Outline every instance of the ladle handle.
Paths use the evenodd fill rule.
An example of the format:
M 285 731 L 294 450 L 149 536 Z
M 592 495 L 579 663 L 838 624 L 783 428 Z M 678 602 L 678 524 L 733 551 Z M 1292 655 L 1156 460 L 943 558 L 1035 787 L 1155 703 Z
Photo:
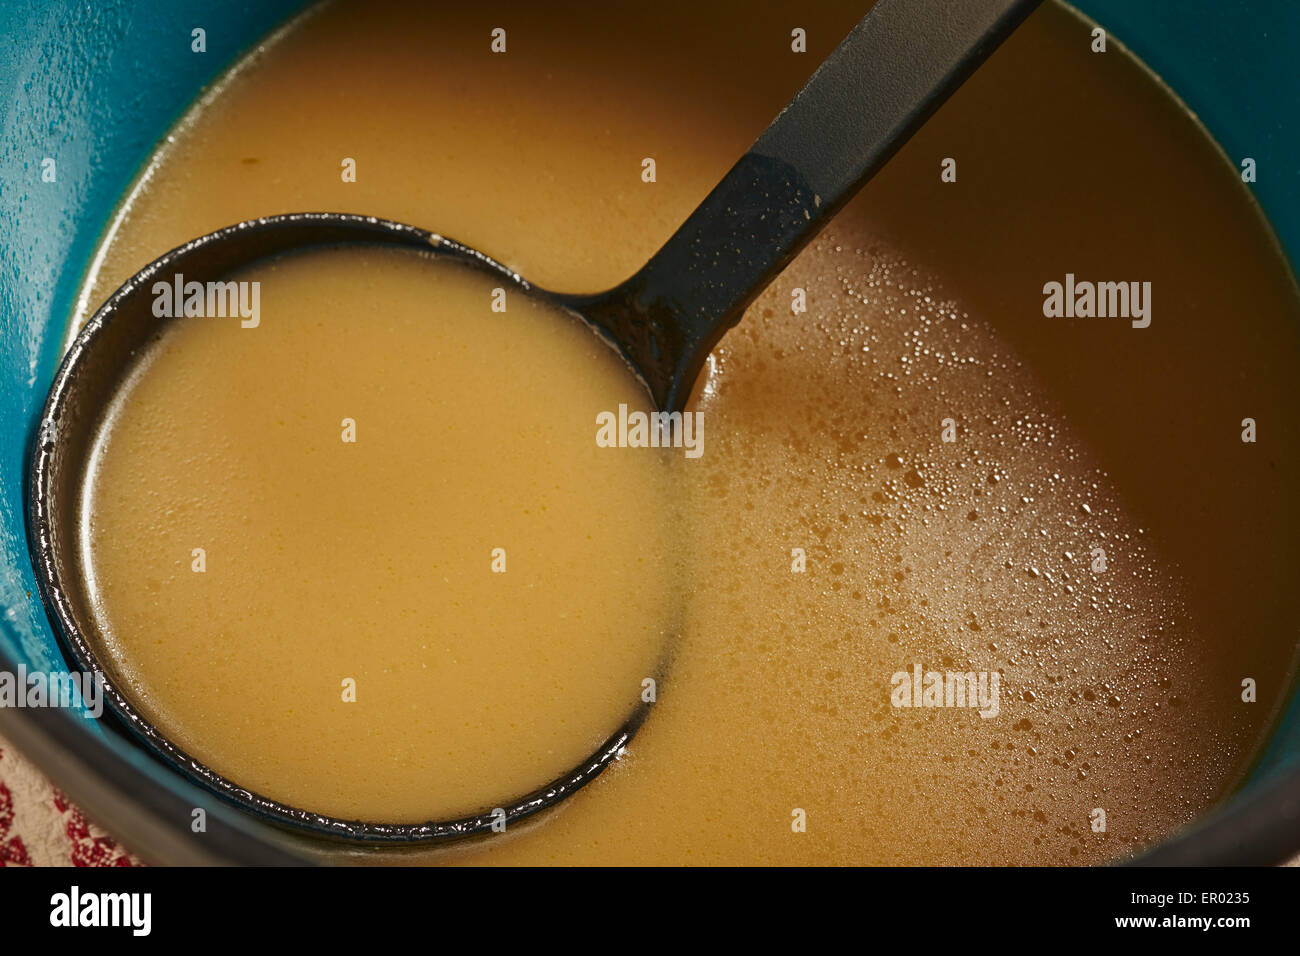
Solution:
M 651 325 L 642 331 L 649 354 L 637 357 L 661 408 L 681 409 L 709 351 L 769 282 L 1041 1 L 1037 0 L 879 0 L 710 194 L 645 267 L 620 288 L 625 301 Z

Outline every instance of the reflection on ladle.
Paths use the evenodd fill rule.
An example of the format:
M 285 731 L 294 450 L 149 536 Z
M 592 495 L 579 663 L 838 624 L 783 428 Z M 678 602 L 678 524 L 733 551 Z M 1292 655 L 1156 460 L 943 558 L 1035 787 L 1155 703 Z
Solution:
M 771 280 L 1028 14 L 1040 0 L 880 0 L 690 217 L 639 272 L 606 293 L 576 296 L 544 291 L 475 249 L 418 228 L 364 216 L 329 213 L 288 214 L 244 222 L 189 242 L 148 265 L 116 292 L 78 335 L 53 382 L 30 465 L 30 542 L 45 602 L 78 666 L 100 670 L 86 635 L 89 621 L 68 587 L 77 572 L 69 544 L 78 478 L 69 449 L 83 448 L 128 356 L 148 342 L 164 322 L 153 314 L 151 289 L 159 281 L 216 279 L 266 257 L 310 246 L 345 243 L 387 244 L 424 250 L 472 265 L 583 319 L 618 348 L 645 384 L 658 409 L 680 412 L 711 349 Z M 411 824 L 383 824 L 341 820 L 294 808 L 250 793 L 179 750 L 110 683 L 105 692 L 116 713 L 148 743 L 216 792 L 277 821 L 344 838 L 380 842 L 413 842 L 478 833 L 501 821 L 489 812 L 456 820 Z M 582 766 L 538 791 L 502 804 L 507 822 L 543 809 L 585 785 L 617 756 L 647 715 L 643 704 Z

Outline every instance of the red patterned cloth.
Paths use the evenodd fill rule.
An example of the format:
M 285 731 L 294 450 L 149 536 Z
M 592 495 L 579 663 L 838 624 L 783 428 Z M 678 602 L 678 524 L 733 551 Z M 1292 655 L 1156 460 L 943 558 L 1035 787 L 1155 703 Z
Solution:
M 114 840 L 93 824 L 29 762 L 0 737 L 0 866 L 139 866 L 140 861 L 118 846 Z

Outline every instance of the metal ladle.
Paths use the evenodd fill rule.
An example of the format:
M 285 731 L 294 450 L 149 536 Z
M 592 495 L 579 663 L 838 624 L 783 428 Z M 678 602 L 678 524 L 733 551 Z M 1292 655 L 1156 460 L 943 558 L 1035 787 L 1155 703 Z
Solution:
M 372 217 L 332 213 L 287 214 L 247 221 L 193 240 L 150 263 L 115 293 L 78 334 L 53 381 L 37 433 L 29 469 L 29 539 L 43 600 L 72 660 L 84 671 L 102 670 L 86 635 L 95 627 L 75 556 L 80 486 L 98 415 L 119 387 L 124 366 L 169 320 L 153 316 L 151 286 L 180 274 L 197 281 L 216 280 L 256 260 L 311 246 L 348 243 L 402 245 L 467 263 L 579 316 L 615 345 L 641 377 L 659 410 L 682 411 L 706 356 L 756 296 L 1041 1 L 1029 0 L 880 0 L 654 257 L 636 274 L 607 292 L 588 296 L 547 292 L 477 250 L 425 230 Z M 458 837 L 486 830 L 501 817 L 488 812 L 462 819 L 415 824 L 386 824 L 343 820 L 297 809 L 251 793 L 185 754 L 139 713 L 110 679 L 103 690 L 110 708 L 148 745 L 216 793 L 277 822 L 345 839 L 384 843 L 410 843 Z M 591 781 L 620 753 L 647 715 L 644 703 L 584 764 L 544 788 L 503 804 L 507 824 L 552 805 Z

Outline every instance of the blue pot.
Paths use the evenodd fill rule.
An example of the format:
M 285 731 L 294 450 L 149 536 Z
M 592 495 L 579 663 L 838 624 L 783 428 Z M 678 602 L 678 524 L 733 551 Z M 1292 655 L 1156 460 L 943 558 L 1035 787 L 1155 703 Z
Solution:
M 24 514 L 26 454 L 84 271 L 117 202 L 159 140 L 201 89 L 254 42 L 304 5 L 303 0 L 172 0 L 168 2 L 40 0 L 0 7 L 0 238 L 4 265 L 0 273 L 0 440 L 0 671 L 65 669 L 38 597 L 28 552 Z M 1262 173 L 1253 189 L 1293 264 L 1300 261 L 1300 123 L 1294 122 L 1297 91 L 1295 51 L 1300 48 L 1300 12 L 1291 0 L 1193 0 L 1136 4 L 1129 0 L 1082 0 L 1076 5 L 1128 46 L 1172 87 L 1233 157 L 1254 156 Z M 67 709 L 0 709 L 0 731 L 35 761 L 76 801 L 146 858 L 176 862 L 287 862 L 328 852 L 309 838 L 279 831 L 218 803 L 111 728 Z M 1218 811 L 1149 854 L 1150 862 L 1273 862 L 1300 850 L 1300 702 L 1294 697 L 1249 782 Z M 195 57 L 179 38 L 207 24 L 208 54 Z M 191 813 L 198 806 L 207 807 L 207 834 L 199 841 L 191 831 Z M 58 188 L 41 181 L 41 160 L 58 156 Z

